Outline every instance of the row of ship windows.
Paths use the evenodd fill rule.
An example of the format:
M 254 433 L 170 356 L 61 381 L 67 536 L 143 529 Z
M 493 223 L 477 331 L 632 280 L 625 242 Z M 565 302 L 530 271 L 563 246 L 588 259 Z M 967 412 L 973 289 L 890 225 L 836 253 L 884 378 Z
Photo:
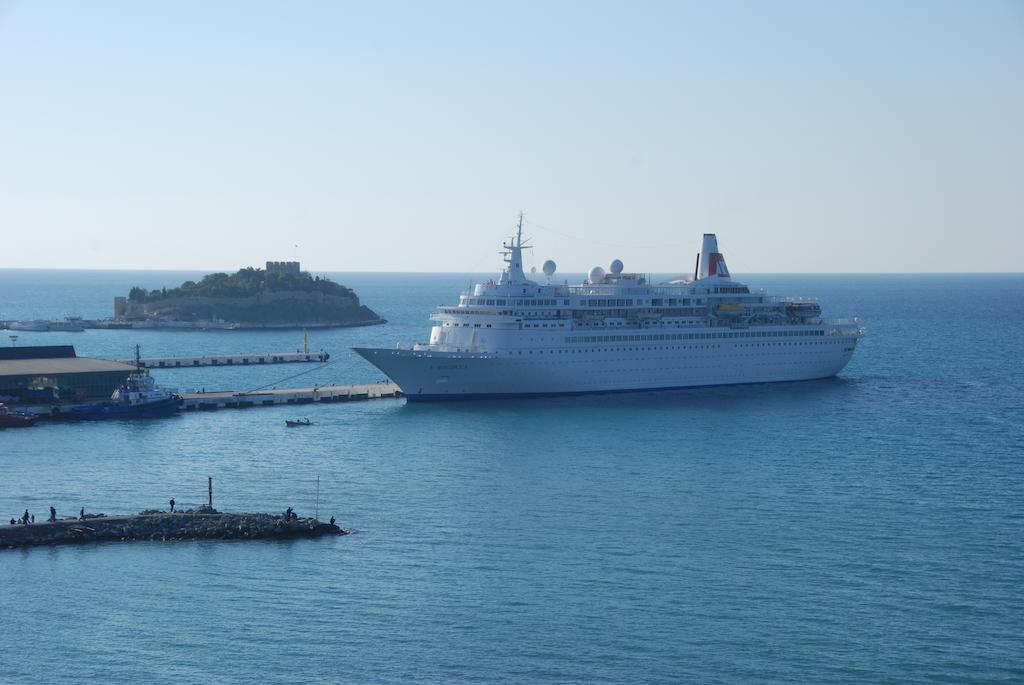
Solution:
M 823 336 L 825 331 L 818 329 L 816 330 L 776 331 L 750 331 L 702 333 L 659 334 L 639 335 L 604 336 L 570 336 L 565 339 L 566 343 L 622 342 L 674 340 L 745 338 Z
M 750 338 L 808 336 L 824 336 L 824 330 L 808 330 L 806 331 L 775 331 L 759 332 L 755 331 L 739 332 L 705 333 L 630 335 L 621 336 L 570 336 L 565 339 L 566 343 L 621 342 L 676 340 Z M 491 324 L 448 323 L 444 322 L 443 327 L 481 327 L 492 328 Z M 523 328 L 548 328 L 550 324 L 523 324 Z M 550 328 L 565 328 L 565 323 L 551 323 Z M 698 323 L 693 321 L 679 321 L 683 324 L 693 324 Z M 625 325 L 621 322 L 614 322 L 607 325 Z
M 566 328 L 566 323 L 538 323 L 530 324 L 522 324 L 522 328 Z M 454 323 L 444 322 L 443 327 L 482 327 L 491 328 L 492 324 L 486 324 Z M 666 324 L 670 325 L 689 324 L 694 325 L 701 322 L 695 321 L 671 320 L 666 322 L 658 322 L 657 326 Z M 604 322 L 591 325 L 595 326 L 614 326 L 635 325 L 620 321 L 618 322 Z M 602 340 L 607 341 L 612 339 L 606 336 Z M 656 338 L 650 337 L 643 337 L 644 340 Z M 688 339 L 690 338 L 676 338 L 670 339 Z M 639 339 L 634 335 L 633 340 Z M 663 337 L 657 339 L 669 339 Z M 629 338 L 620 338 L 623 339 L 631 339 Z
M 556 306 L 559 300 L 551 299 L 496 299 L 474 298 L 463 298 L 461 304 L 485 306 L 503 306 L 507 305 L 532 306 Z M 562 302 L 563 306 L 568 306 L 571 301 L 565 298 Z
M 516 316 L 526 318 L 611 318 L 615 317 L 626 318 L 633 314 L 654 314 L 664 316 L 691 316 L 706 317 L 708 313 L 707 307 L 695 307 L 687 308 L 675 307 L 671 308 L 661 307 L 637 309 L 605 309 L 597 310 L 575 309 L 561 309 L 536 311 L 522 310 L 479 310 L 465 311 L 449 308 L 439 309 L 442 313 L 461 316 Z
M 536 353 L 542 355 L 596 353 L 594 352 L 655 351 L 689 349 L 716 349 L 721 348 L 722 344 L 709 344 L 707 345 L 661 346 L 649 347 L 586 348 L 563 350 L 540 350 Z M 757 343 L 749 343 L 736 345 L 736 347 L 767 347 L 842 344 L 842 340 L 828 340 L 824 341 Z M 505 352 L 509 356 L 516 355 L 521 356 L 525 353 L 521 350 L 516 352 Z M 527 351 L 526 355 L 533 355 L 535 351 Z M 852 351 L 852 348 L 843 348 L 847 351 Z
M 731 332 L 719 333 L 673 334 L 658 334 L 623 336 L 571 336 L 566 338 L 566 343 L 619 342 L 673 340 L 716 339 L 753 337 L 757 338 L 766 337 L 817 336 L 824 336 L 824 331 L 818 330 L 806 331 Z M 523 324 L 523 328 L 565 328 L 565 323 Z M 444 322 L 443 327 L 481 327 L 492 328 L 491 324 L 450 323 Z M 691 324 L 697 324 L 697 321 L 680 321 L 664 322 L 670 325 Z M 598 325 L 618 326 L 627 325 L 623 322 L 610 322 Z
M 524 328 L 563 328 L 567 325 L 564 323 L 554 323 L 548 324 L 523 324 Z M 461 324 L 457 323 L 450 323 L 446 322 L 442 324 L 445 327 L 474 327 L 479 328 L 481 327 L 492 328 L 492 324 L 475 324 L 465 323 Z M 622 325 L 621 323 L 616 325 Z
M 642 306 L 646 304 L 653 306 L 689 306 L 692 301 L 688 298 L 668 298 L 636 299 L 588 298 L 579 300 L 578 306 L 593 307 L 627 307 L 635 305 Z M 463 298 L 460 304 L 478 306 L 560 306 L 570 306 L 570 300 L 542 299 Z M 692 303 L 698 305 L 705 304 L 705 299 L 695 299 Z
M 619 307 L 632 306 L 634 300 L 630 299 L 595 299 L 582 300 L 580 304 L 591 307 Z M 638 302 L 642 304 L 642 300 Z

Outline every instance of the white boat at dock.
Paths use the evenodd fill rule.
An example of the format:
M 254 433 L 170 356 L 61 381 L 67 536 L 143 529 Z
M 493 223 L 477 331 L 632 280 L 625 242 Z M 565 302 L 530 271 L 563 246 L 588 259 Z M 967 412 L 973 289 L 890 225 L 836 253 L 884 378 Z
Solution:
M 36 332 L 83 332 L 85 329 L 81 317 L 71 316 L 63 319 L 55 320 L 39 320 L 11 321 L 7 323 L 7 329 L 13 331 Z

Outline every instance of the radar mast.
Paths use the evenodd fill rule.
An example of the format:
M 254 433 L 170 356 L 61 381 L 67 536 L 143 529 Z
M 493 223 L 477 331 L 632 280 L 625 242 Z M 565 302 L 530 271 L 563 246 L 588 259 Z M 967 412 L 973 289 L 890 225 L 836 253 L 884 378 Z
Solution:
M 527 279 L 522 267 L 522 250 L 532 248 L 523 244 L 522 229 L 524 214 L 521 210 L 518 215 L 517 232 L 515 238 L 504 244 L 502 254 L 507 267 L 502 273 L 499 285 L 525 285 L 534 283 Z

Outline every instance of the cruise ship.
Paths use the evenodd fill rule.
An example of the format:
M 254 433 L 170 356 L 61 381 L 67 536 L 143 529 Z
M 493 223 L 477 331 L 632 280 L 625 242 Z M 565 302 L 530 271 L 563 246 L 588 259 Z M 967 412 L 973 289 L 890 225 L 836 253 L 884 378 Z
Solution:
M 395 349 L 353 348 L 356 352 L 389 376 L 412 402 L 567 395 L 675 389 L 740 384 L 814 380 L 835 376 L 846 366 L 864 332 L 857 319 L 824 320 L 818 301 L 775 297 L 732 279 L 714 234 L 704 234 L 693 277 L 654 284 L 643 274 L 626 272 L 620 259 L 612 261 L 607 271 L 595 266 L 581 285 L 554 284 L 555 262 L 543 263 L 543 283 L 530 279 L 523 270 L 522 217 L 515 237 L 502 245 L 505 267 L 498 279 L 476 284 L 471 291 L 462 293 L 456 305 L 439 307 L 430 317 L 433 323 L 428 343 L 398 344 Z

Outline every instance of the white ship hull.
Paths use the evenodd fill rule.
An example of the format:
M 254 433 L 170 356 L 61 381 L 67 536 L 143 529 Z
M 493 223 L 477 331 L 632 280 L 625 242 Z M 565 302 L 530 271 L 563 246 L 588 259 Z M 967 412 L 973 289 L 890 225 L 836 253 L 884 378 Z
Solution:
M 356 352 L 380 369 L 399 385 L 410 401 L 426 401 L 548 396 L 673 389 L 741 384 L 813 380 L 831 377 L 842 371 L 851 358 L 860 335 L 854 334 L 801 338 L 770 337 L 674 344 L 643 343 L 540 348 L 490 353 L 446 352 L 441 351 L 355 348 Z
M 776 299 L 732 279 L 714 235 L 705 233 L 693 280 L 679 279 L 652 286 L 643 274 L 625 272 L 621 260 L 612 260 L 608 272 L 595 266 L 581 285 L 551 283 L 557 265 L 549 259 L 543 266 L 546 285 L 528 279 L 522 268 L 522 214 L 515 239 L 503 245 L 506 266 L 498 280 L 475 284 L 472 290 L 460 294 L 457 305 L 440 305 L 434 313 L 429 341 L 404 349 L 354 349 L 398 384 L 410 401 L 425 401 L 570 395 L 812 380 L 833 377 L 847 365 L 863 332 L 857 320 L 823 320 L 817 300 Z

